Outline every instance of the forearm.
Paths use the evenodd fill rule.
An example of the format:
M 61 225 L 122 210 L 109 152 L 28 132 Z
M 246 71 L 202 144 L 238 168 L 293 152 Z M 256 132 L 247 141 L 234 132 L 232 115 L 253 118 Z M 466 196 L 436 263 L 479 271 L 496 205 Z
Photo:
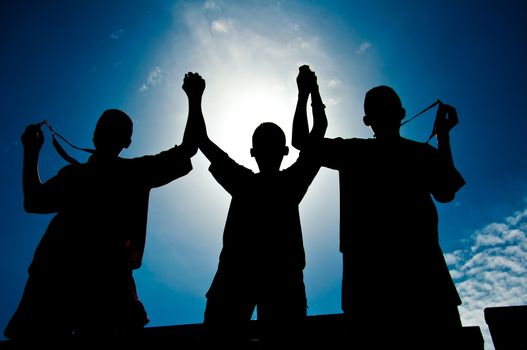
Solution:
M 322 101 L 319 91 L 318 87 L 312 91 L 311 96 L 312 106 L 313 122 L 313 126 L 312 130 L 310 134 L 311 141 L 321 140 L 324 136 L 327 129 L 328 123 L 325 111 L 325 106 Z
M 434 194 L 435 199 L 442 203 L 446 203 L 452 201 L 455 197 L 456 192 L 465 185 L 465 180 L 455 167 L 451 150 L 449 137 L 448 133 L 443 135 L 438 135 L 438 150 L 439 156 L 443 165 L 442 176 L 444 177 L 443 182 L 443 186 L 438 189 Z
M 28 212 L 40 212 L 39 208 L 42 194 L 42 185 L 38 171 L 38 151 L 37 153 L 24 150 L 23 169 L 23 185 L 24 205 L 24 209 Z
M 212 141 L 210 139 L 206 134 L 202 139 L 200 143 L 199 148 L 201 151 L 207 158 L 211 163 L 218 161 L 225 157 L 225 152 Z
M 438 151 L 440 156 L 443 160 L 448 166 L 454 167 L 454 163 L 450 144 L 450 137 L 448 133 L 440 135 L 437 135 L 438 145 Z
M 292 145 L 297 149 L 301 150 L 306 142 L 309 134 L 309 129 L 307 117 L 307 105 L 309 93 L 305 92 L 299 92 L 293 121 L 292 134 Z
M 185 129 L 181 146 L 186 154 L 191 157 L 197 153 L 199 140 L 204 129 L 204 123 L 202 110 L 201 103 L 201 96 L 197 97 L 193 97 L 188 99 L 188 106 L 189 110 L 188 114 L 187 123 Z

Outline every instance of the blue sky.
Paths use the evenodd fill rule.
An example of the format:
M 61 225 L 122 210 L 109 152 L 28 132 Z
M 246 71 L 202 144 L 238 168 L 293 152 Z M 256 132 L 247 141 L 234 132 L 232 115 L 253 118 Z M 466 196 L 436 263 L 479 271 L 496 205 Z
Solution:
M 460 123 L 451 133 L 455 163 L 468 182 L 451 204 L 439 204 L 441 243 L 463 302 L 460 310 L 465 325 L 480 325 L 485 333 L 487 350 L 493 348 L 482 316 L 485 306 L 527 304 L 527 176 L 525 99 L 527 88 L 526 2 L 519 1 L 385 1 L 101 1 L 20 1 L 2 5 L 0 25 L 0 114 L 1 200 L 0 271 L 0 329 L 4 327 L 18 303 L 27 275 L 26 268 L 51 216 L 26 214 L 23 210 L 21 186 L 22 150 L 19 137 L 27 124 L 48 119 L 55 128 L 77 145 L 88 147 L 97 118 L 107 108 L 123 108 L 135 122 L 133 145 L 121 155 L 125 157 L 153 154 L 180 142 L 187 113 L 186 97 L 180 87 L 184 73 L 197 70 L 207 81 L 203 107 L 211 138 L 240 163 L 257 170 L 249 154 L 251 132 L 261 121 L 274 121 L 285 130 L 289 140 L 296 95 L 297 66 L 308 63 L 317 73 L 329 120 L 328 137 L 370 137 L 372 132 L 361 123 L 363 94 L 370 88 L 384 83 L 397 90 L 410 116 L 438 98 L 458 108 Z M 151 317 L 151 326 L 202 322 L 206 291 L 215 272 L 223 228 L 230 198 L 207 171 L 208 161 L 199 153 L 193 160 L 195 170 L 187 176 L 151 193 L 145 265 L 135 273 L 140 295 Z M 305 274 L 310 314 L 340 313 L 341 256 L 338 252 L 338 180 L 336 173 L 322 168 L 301 205 L 307 263 Z M 41 154 L 41 177 L 45 181 L 66 164 L 53 150 L 49 135 Z M 433 123 L 433 111 L 402 127 L 402 136 L 425 142 Z M 298 156 L 293 150 L 283 163 L 287 166 Z M 83 161 L 87 156 L 72 150 L 73 155 Z

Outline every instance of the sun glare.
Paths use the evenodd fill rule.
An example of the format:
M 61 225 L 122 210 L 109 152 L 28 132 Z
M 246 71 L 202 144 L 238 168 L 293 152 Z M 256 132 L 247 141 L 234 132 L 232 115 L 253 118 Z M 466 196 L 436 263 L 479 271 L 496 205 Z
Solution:
M 290 145 L 291 127 L 296 103 L 295 99 L 296 91 L 289 91 L 291 87 L 286 87 L 286 82 L 277 81 L 260 75 L 253 80 L 240 78 L 230 82 L 231 88 L 227 91 L 217 91 L 211 95 L 209 100 L 204 99 L 204 111 L 209 135 L 214 142 L 240 164 L 257 171 L 256 162 L 250 157 L 251 140 L 253 132 L 258 125 L 264 122 L 273 122 L 280 126 L 286 135 L 287 144 Z M 291 163 L 286 156 L 283 163 L 283 167 Z

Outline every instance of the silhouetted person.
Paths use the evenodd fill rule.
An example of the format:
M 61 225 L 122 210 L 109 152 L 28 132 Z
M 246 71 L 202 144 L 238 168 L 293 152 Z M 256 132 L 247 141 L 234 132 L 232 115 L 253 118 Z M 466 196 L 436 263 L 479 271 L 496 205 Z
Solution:
M 150 190 L 168 183 L 190 172 L 192 168 L 190 159 L 197 151 L 197 144 L 193 95 L 188 93 L 189 88 L 186 79 L 183 86 L 189 98 L 189 113 L 182 144 L 158 154 L 129 159 L 119 157 L 120 152 L 130 145 L 133 125 L 128 115 L 117 109 L 106 110 L 99 118 L 93 136 L 95 151 L 86 163 L 65 166 L 53 177 L 42 184 L 38 174 L 38 158 L 44 139 L 39 125 L 29 125 L 22 136 L 24 151 L 23 177 L 24 207 L 28 213 L 55 213 L 34 254 L 23 296 L 4 333 L 10 339 L 21 342 L 61 341 L 75 335 L 83 341 L 110 340 L 124 340 L 148 322 L 147 314 L 137 296 L 132 270 L 141 267 L 147 224 L 147 214 Z
M 388 344 L 395 348 L 420 347 L 424 349 L 432 348 L 429 344 L 417 343 L 417 339 L 435 344 L 458 331 L 461 325 L 457 307 L 461 302 L 443 256 L 438 239 L 438 215 L 432 197 L 442 203 L 450 202 L 465 182 L 454 166 L 450 148 L 449 131 L 457 122 L 457 112 L 452 106 L 439 104 L 435 129 L 438 141 L 438 148 L 401 137 L 399 130 L 405 111 L 396 92 L 388 86 L 377 86 L 366 93 L 364 104 L 364 123 L 372 129 L 375 136 L 371 139 L 349 138 L 324 139 L 319 150 L 323 166 L 339 171 L 340 187 L 340 250 L 343 256 L 342 309 L 357 327 L 354 337 L 373 349 Z M 293 145 L 302 149 L 300 142 L 307 136 L 307 122 L 304 118 L 295 120 L 293 132 Z
M 212 341 L 232 343 L 242 342 L 254 309 L 257 308 L 257 317 L 262 327 L 262 343 L 269 345 L 279 341 L 296 341 L 293 334 L 306 316 L 307 303 L 303 275 L 305 258 L 298 206 L 319 169 L 318 162 L 309 155 L 309 150 L 302 152 L 296 162 L 286 169 L 280 170 L 283 157 L 288 154 L 285 135 L 280 127 L 273 123 L 264 122 L 255 129 L 252 139 L 251 156 L 255 158 L 260 171 L 256 173 L 234 161 L 224 152 L 205 135 L 198 147 L 211 162 L 209 170 L 217 181 L 232 197 L 223 235 L 223 245 L 216 274 L 208 291 L 204 322 Z M 313 107 L 314 126 L 309 136 L 311 142 L 322 139 L 326 128 L 324 109 L 318 105 Z M 314 73 L 304 69 L 299 74 L 298 81 L 302 96 L 307 97 L 316 80 Z

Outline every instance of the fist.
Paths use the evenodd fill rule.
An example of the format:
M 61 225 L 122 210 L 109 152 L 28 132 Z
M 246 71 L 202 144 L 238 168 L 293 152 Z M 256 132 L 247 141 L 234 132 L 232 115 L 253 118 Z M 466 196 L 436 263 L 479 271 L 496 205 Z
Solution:
M 205 88 L 205 80 L 197 73 L 188 72 L 184 78 L 182 87 L 185 92 L 189 98 L 194 97 L 202 96 Z
M 299 92 L 303 92 L 310 93 L 318 86 L 317 82 L 317 78 L 314 72 L 310 69 L 308 65 L 304 65 L 299 68 L 299 73 L 297 77 L 297 84 Z
M 21 141 L 24 148 L 28 151 L 39 152 L 42 147 L 44 141 L 44 137 L 43 133 L 41 129 L 41 124 L 31 124 L 26 127 L 24 132 L 21 137 Z
M 437 111 L 435 124 L 434 126 L 435 132 L 438 136 L 442 136 L 448 134 L 453 127 L 458 124 L 458 117 L 456 109 L 450 105 L 444 104 L 440 102 L 439 107 Z

